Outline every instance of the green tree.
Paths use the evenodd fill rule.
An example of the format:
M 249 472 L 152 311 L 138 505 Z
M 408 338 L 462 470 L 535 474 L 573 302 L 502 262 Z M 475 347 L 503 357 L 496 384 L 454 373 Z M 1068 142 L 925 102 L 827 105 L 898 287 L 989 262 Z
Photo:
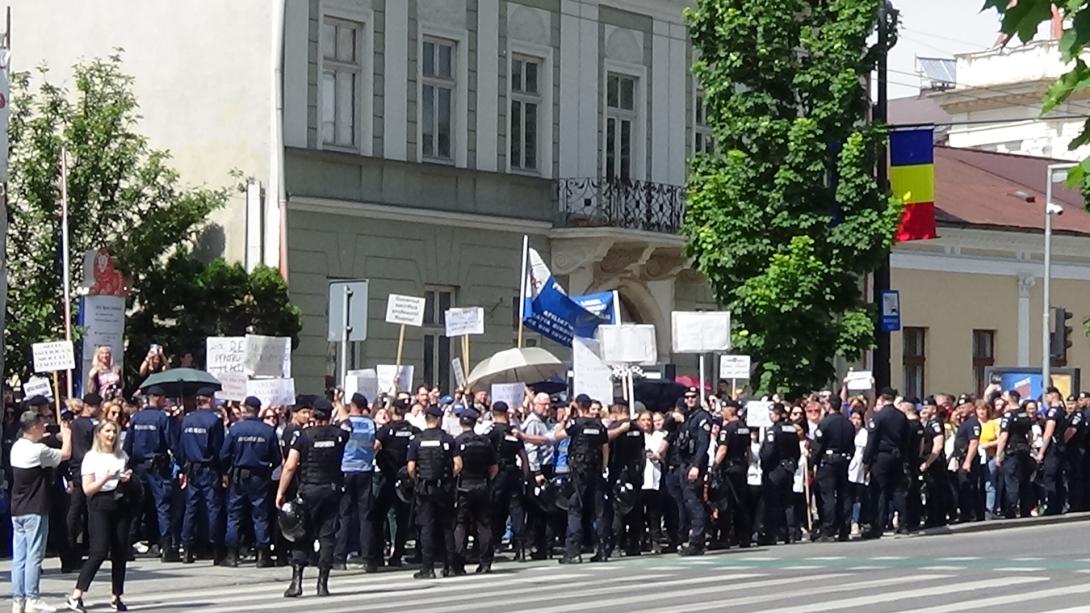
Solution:
M 766 391 L 795 392 L 818 388 L 834 377 L 833 355 L 854 359 L 874 342 L 874 308 L 862 298 L 862 275 L 876 267 L 888 253 L 903 208 L 878 187 L 873 175 L 883 127 L 865 123 L 869 101 L 864 84 L 875 63 L 876 49 L 867 47 L 867 37 L 876 30 L 879 0 L 700 0 L 687 13 L 693 45 L 700 54 L 693 70 L 704 88 L 708 121 L 714 131 L 718 154 L 697 156 L 691 166 L 684 233 L 696 268 L 706 276 L 719 303 L 731 310 L 735 349 L 755 357 L 755 386 Z

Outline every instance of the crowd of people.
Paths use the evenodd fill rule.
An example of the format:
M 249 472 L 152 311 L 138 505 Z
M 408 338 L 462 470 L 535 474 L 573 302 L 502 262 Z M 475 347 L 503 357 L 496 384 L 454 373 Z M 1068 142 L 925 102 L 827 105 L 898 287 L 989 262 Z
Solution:
M 13 611 L 53 611 L 39 598 L 39 573 L 47 550 L 59 556 L 62 571 L 80 573 L 65 606 L 83 612 L 83 597 L 104 560 L 111 560 L 112 607 L 122 612 L 126 563 L 141 554 L 188 565 L 204 558 L 230 568 L 252 560 L 257 567 L 292 565 L 293 577 L 285 597 L 300 597 L 305 566 L 318 567 L 317 594 L 327 595 L 330 572 L 357 563 L 367 572 L 419 562 L 419 579 L 465 574 L 472 561 L 477 573 L 489 573 L 496 552 L 506 547 L 515 561 L 554 558 L 565 564 L 655 553 L 702 554 L 709 548 L 877 538 L 889 529 L 902 533 L 954 523 L 1085 510 L 1090 507 L 1089 392 L 1063 398 L 1051 387 L 1039 402 L 992 386 L 979 398 L 939 394 L 917 402 L 883 389 L 872 398 L 820 392 L 793 399 L 747 400 L 721 389 L 705 398 L 693 387 L 666 407 L 528 392 L 520 407 L 491 401 L 487 391 L 443 393 L 422 385 L 416 391 L 376 397 L 300 396 L 293 407 L 262 406 L 257 397 L 224 404 L 206 387 L 175 405 L 159 387 L 145 389 L 137 402 L 103 399 L 96 391 L 69 403 L 59 418 L 47 399 L 35 396 L 9 409 L 4 426 L 5 489 L 10 493 Z

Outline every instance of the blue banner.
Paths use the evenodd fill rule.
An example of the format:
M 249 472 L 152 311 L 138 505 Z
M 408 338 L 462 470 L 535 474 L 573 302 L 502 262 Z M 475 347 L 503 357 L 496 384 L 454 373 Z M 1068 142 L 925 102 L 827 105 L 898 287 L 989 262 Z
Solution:
M 566 346 L 571 346 L 573 336 L 592 338 L 598 325 L 612 322 L 612 296 L 610 292 L 609 303 L 604 302 L 600 293 L 574 299 L 566 295 L 555 279 L 550 276 L 545 282 L 536 296 L 526 300 L 524 319 L 525 326 L 556 342 Z M 586 298 L 593 308 L 607 310 L 610 316 L 600 317 L 580 304 L 577 300 Z
M 612 325 L 617 323 L 614 319 L 615 310 L 614 305 L 614 292 L 609 291 L 572 297 L 572 300 L 600 319 L 602 324 L 608 324 Z

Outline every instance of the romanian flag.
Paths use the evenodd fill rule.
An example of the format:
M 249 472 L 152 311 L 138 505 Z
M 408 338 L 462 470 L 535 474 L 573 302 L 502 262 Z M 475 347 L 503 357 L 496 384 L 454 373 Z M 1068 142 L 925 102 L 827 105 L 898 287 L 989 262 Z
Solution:
M 890 183 L 894 195 L 902 200 L 905 206 L 900 225 L 895 236 L 897 242 L 937 238 L 934 201 L 934 173 L 933 128 L 892 131 L 890 135 Z

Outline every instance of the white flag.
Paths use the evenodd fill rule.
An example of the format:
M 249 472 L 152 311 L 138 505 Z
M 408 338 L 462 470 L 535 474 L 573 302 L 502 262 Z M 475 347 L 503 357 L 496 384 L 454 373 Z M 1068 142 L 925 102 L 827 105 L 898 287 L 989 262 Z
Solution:
M 536 298 L 551 276 L 551 272 L 538 252 L 534 248 L 529 248 L 528 252 L 529 258 L 529 274 L 526 285 L 526 297 L 531 299 Z M 563 288 L 557 284 L 558 287 L 563 294 Z

